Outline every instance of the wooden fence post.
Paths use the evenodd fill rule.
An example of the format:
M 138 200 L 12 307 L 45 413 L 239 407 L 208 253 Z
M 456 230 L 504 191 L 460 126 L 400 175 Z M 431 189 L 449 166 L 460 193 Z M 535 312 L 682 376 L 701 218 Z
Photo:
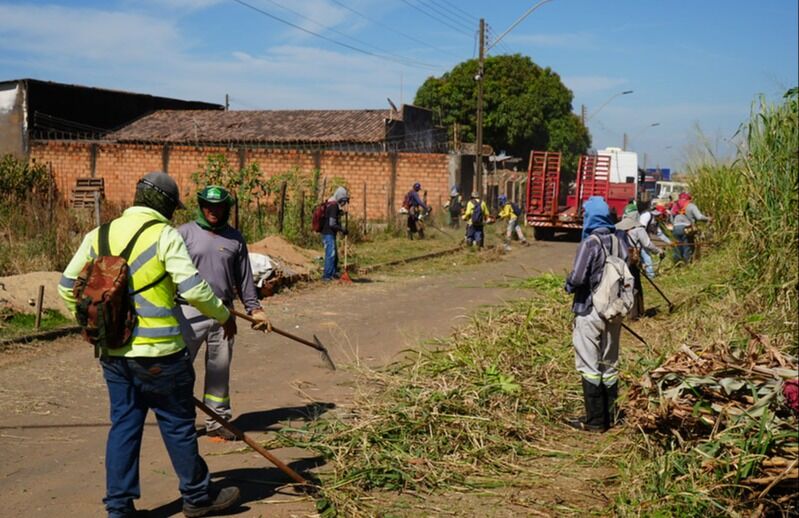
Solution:
M 305 214 L 305 192 L 303 189 L 300 193 L 299 206 L 300 204 L 299 215 L 299 229 L 301 234 L 303 234 L 305 228 L 304 224 Z
M 44 291 L 45 287 L 43 284 L 39 286 L 36 311 L 35 328 L 38 332 L 41 326 L 41 320 L 42 316 L 43 304 Z
M 363 186 L 362 198 L 363 216 L 363 234 L 366 235 L 367 231 L 367 183 L 368 182 L 364 181 Z
M 281 234 L 283 233 L 284 223 L 285 210 L 286 198 L 287 182 L 285 180 L 281 183 L 280 190 L 280 204 L 278 208 L 278 233 Z

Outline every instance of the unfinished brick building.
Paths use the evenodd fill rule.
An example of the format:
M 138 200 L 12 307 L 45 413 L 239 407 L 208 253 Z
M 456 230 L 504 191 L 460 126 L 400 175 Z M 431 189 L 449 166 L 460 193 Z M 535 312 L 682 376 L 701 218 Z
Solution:
M 37 131 L 28 134 L 25 147 L 30 160 L 48 165 L 52 170 L 58 191 L 66 198 L 74 197 L 77 185 L 96 185 L 105 201 L 123 204 L 131 203 L 136 180 L 148 171 L 163 170 L 175 177 L 183 192 L 193 192 L 192 173 L 203 169 L 209 154 L 224 154 L 232 165 L 242 166 L 256 162 L 266 178 L 296 168 L 308 172 L 318 169 L 323 178 L 341 178 L 349 185 L 360 216 L 373 220 L 386 220 L 398 211 L 404 194 L 414 182 L 421 182 L 432 205 L 438 205 L 447 199 L 449 186 L 456 178 L 457 161 L 447 153 L 446 129 L 433 126 L 432 114 L 429 110 L 405 105 L 398 109 L 366 110 L 294 110 L 224 111 L 211 104 L 195 110 L 189 105 L 179 105 L 177 109 L 155 109 L 115 129 L 94 127 L 92 132 L 57 133 Z

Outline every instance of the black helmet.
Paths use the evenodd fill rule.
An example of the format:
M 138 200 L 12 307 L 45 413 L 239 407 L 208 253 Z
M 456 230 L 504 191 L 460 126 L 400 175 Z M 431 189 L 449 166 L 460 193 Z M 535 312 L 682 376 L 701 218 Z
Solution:
M 170 220 L 176 208 L 185 209 L 185 207 L 180 200 L 178 186 L 174 179 L 164 172 L 151 172 L 143 176 L 137 183 L 134 204 L 139 205 L 147 206 L 156 210 Z
M 421 188 L 421 184 L 418 182 L 417 182 L 413 184 L 413 190 L 415 191 L 419 191 Z

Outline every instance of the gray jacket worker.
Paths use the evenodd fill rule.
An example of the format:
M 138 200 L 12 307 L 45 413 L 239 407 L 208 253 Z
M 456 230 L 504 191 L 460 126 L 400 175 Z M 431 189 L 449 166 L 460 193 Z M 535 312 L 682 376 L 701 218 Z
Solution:
M 246 243 L 239 231 L 231 227 L 228 222 L 231 207 L 234 203 L 233 197 L 222 187 L 208 186 L 198 193 L 199 210 L 195 221 L 182 225 L 178 230 L 185 242 L 192 260 L 200 273 L 227 308 L 231 308 L 238 292 L 248 314 L 261 321 L 255 328 L 271 328 L 259 301 L 253 279 Z M 181 302 L 179 316 L 182 333 L 194 360 L 203 342 L 207 344 L 205 359 L 205 375 L 203 396 L 205 403 L 226 420 L 232 417 L 229 384 L 234 341 L 234 335 L 226 336 L 217 321 L 205 317 L 190 305 Z M 235 441 L 236 436 L 208 417 L 206 421 L 207 436 Z

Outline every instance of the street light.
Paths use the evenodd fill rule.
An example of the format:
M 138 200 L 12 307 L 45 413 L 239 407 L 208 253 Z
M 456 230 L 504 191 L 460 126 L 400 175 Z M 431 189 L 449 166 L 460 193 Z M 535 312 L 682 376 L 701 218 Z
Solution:
M 483 173 L 482 160 L 483 130 L 483 93 L 484 71 L 485 52 L 496 45 L 512 30 L 538 8 L 544 4 L 553 0 L 540 0 L 515 21 L 486 48 L 485 41 L 485 21 L 482 17 L 479 22 L 479 50 L 478 71 L 474 78 L 478 84 L 477 119 L 475 161 L 477 168 L 475 182 L 475 189 L 482 196 L 483 192 L 482 177 Z
M 637 132 L 634 136 L 637 138 L 644 134 L 649 128 L 660 126 L 660 122 L 655 122 L 646 126 L 641 130 Z M 623 150 L 627 150 L 629 142 L 628 134 L 624 132 L 623 137 Z
M 586 109 L 585 105 L 582 105 L 581 115 L 583 124 L 595 116 L 608 104 L 613 100 L 618 97 L 624 95 L 629 95 L 635 92 L 632 90 L 627 90 L 615 94 L 601 104 L 599 108 L 593 112 L 590 116 L 586 117 Z

